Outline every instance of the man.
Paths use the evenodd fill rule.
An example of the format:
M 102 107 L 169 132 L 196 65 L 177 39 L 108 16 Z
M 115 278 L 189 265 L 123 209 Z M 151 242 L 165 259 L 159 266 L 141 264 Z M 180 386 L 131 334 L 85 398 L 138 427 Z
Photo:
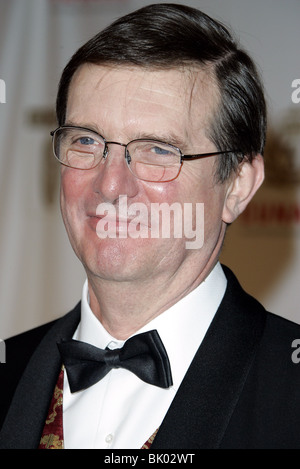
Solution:
M 266 312 L 262 306 L 242 290 L 233 274 L 218 261 L 226 229 L 245 208 L 262 183 L 264 176 L 263 151 L 265 138 L 266 112 L 261 83 L 252 60 L 238 46 L 224 26 L 197 10 L 178 5 L 158 4 L 143 8 L 118 20 L 79 49 L 64 70 L 59 87 L 57 102 L 58 128 L 52 133 L 54 152 L 61 164 L 61 211 L 72 247 L 84 266 L 87 277 L 81 301 L 72 312 L 61 319 L 8 340 L 6 365 L 2 367 L 1 403 L 3 424 L 0 441 L 3 448 L 236 448 L 300 448 L 297 432 L 300 419 L 300 407 L 298 401 L 299 371 L 292 359 L 292 341 L 300 335 L 298 326 Z M 166 235 L 163 225 L 167 215 L 171 226 Z M 156 354 L 153 364 L 147 352 L 153 348 Z

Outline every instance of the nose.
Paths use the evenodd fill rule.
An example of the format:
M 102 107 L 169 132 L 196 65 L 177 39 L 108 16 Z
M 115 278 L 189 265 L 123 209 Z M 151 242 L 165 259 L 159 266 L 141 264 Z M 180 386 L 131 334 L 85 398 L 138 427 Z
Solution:
M 100 194 L 103 201 L 114 203 L 120 195 L 127 195 L 127 197 L 134 197 L 138 191 L 138 182 L 134 175 L 133 176 L 129 169 L 125 157 L 125 145 L 117 142 L 107 142 L 106 148 L 104 156 L 99 165 L 95 168 L 94 191 Z

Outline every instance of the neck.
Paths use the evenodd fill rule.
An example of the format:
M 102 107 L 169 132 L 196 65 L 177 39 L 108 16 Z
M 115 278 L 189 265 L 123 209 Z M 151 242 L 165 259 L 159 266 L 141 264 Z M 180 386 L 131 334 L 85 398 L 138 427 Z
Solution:
M 209 274 L 215 265 L 217 261 L 207 264 L 201 273 L 194 278 L 187 282 L 187 277 L 183 271 L 179 276 L 179 272 L 174 278 L 159 278 L 156 283 L 144 281 L 145 282 L 112 282 L 101 279 L 89 278 L 89 285 L 90 305 L 91 309 L 107 331 L 114 337 L 119 340 L 125 340 L 156 317 L 172 306 L 198 286 Z

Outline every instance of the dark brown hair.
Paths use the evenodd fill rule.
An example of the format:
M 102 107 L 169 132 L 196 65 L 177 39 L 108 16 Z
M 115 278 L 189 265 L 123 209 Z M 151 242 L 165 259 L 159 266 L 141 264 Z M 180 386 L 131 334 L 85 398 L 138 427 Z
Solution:
M 266 108 L 262 84 L 255 65 L 247 53 L 239 47 L 235 39 L 223 25 L 197 9 L 182 5 L 164 3 L 147 6 L 120 18 L 91 39 L 75 53 L 65 68 L 60 81 L 57 98 L 57 117 L 59 125 L 63 125 L 65 121 L 69 86 L 76 70 L 84 63 L 119 65 L 133 65 L 146 68 L 175 68 L 181 66 L 197 65 L 203 68 L 208 65 L 213 67 L 216 82 L 219 88 L 220 100 L 212 122 L 208 137 L 214 142 L 218 150 L 238 149 L 239 153 L 220 156 L 218 174 L 219 181 L 225 181 L 237 167 L 241 155 L 246 155 L 250 160 L 258 153 L 263 154 L 266 128 Z

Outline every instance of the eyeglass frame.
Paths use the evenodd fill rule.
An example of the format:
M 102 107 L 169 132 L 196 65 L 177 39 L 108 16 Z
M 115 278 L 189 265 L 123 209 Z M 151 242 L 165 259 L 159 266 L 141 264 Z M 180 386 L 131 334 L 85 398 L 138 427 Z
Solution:
M 101 162 L 101 158 L 98 163 L 90 168 L 77 168 L 67 164 L 61 161 L 57 156 L 54 147 L 54 140 L 56 132 L 62 129 L 74 129 L 83 130 L 94 133 L 102 139 L 104 143 L 104 146 L 102 158 L 105 160 L 108 154 L 108 145 L 113 144 L 118 145 L 124 147 L 124 155 L 128 168 L 133 175 L 138 179 L 143 180 L 130 170 L 130 163 L 128 160 L 130 156 L 129 152 L 127 150 L 128 145 L 135 142 L 154 142 L 159 143 L 170 146 L 179 152 L 180 158 L 180 163 L 178 172 L 176 176 L 170 180 L 162 181 L 154 181 L 157 182 L 169 182 L 175 179 L 179 176 L 183 162 L 183 161 L 203 158 L 212 156 L 216 156 L 221 154 L 236 153 L 244 153 L 239 150 L 228 150 L 213 152 L 204 153 L 191 155 L 187 155 L 182 152 L 180 148 L 174 145 L 160 140 L 148 138 L 141 138 L 132 140 L 126 144 L 118 142 L 112 141 L 107 141 L 102 135 L 95 131 L 89 128 L 85 127 L 70 125 L 63 125 L 58 127 L 54 130 L 50 132 L 51 138 L 52 136 L 53 151 L 55 158 L 63 165 L 74 169 L 85 170 L 89 170 L 94 169 Z

